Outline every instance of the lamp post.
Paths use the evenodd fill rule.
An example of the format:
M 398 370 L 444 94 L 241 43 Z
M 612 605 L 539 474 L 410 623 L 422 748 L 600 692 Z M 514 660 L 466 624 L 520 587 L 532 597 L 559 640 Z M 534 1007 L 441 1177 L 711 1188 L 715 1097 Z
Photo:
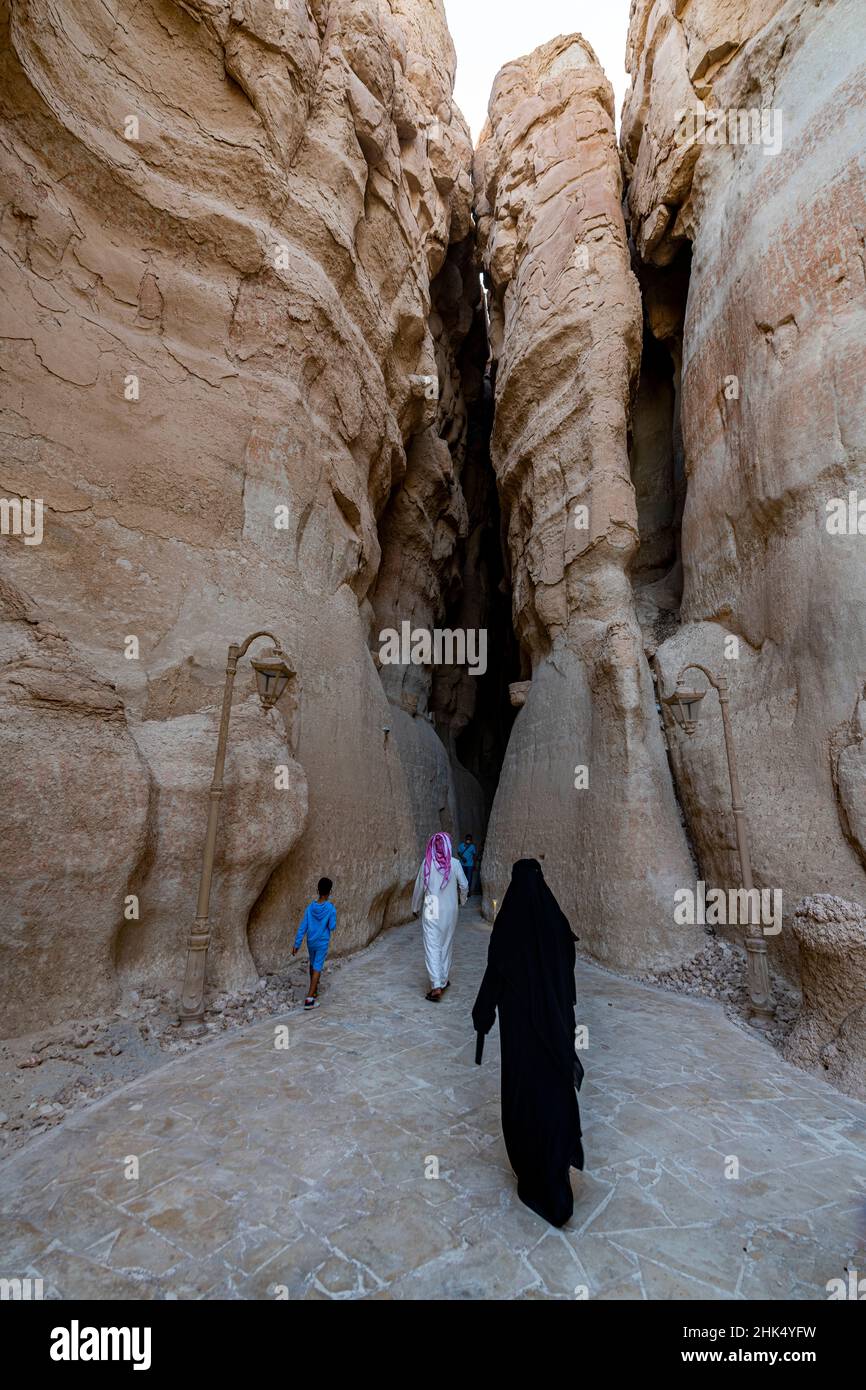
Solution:
M 251 661 L 256 677 L 257 689 L 263 708 L 270 709 L 281 696 L 293 674 L 286 662 L 279 641 L 270 632 L 262 630 L 251 634 L 241 645 L 231 644 L 229 648 L 214 770 L 209 796 L 209 808 L 195 919 L 190 931 L 180 1013 L 181 1033 L 187 1036 L 198 1036 L 204 1031 L 204 993 L 207 953 L 210 942 L 209 904 L 214 862 L 234 681 L 239 660 L 259 637 L 269 637 L 274 645 L 272 650 Z
M 700 671 L 717 693 L 720 705 L 731 792 L 731 803 L 735 825 L 740 864 L 742 884 L 748 895 L 748 920 L 745 926 L 745 942 L 747 957 L 747 981 L 750 1000 L 749 1020 L 757 1027 L 767 1027 L 776 1015 L 771 998 L 767 947 L 759 922 L 753 922 L 753 883 L 747 830 L 729 713 L 728 680 L 723 676 L 716 678 L 702 665 L 690 662 L 680 670 L 674 692 L 662 701 L 670 710 L 676 723 L 691 737 L 696 729 L 706 689 L 688 689 L 683 684 L 687 671 Z

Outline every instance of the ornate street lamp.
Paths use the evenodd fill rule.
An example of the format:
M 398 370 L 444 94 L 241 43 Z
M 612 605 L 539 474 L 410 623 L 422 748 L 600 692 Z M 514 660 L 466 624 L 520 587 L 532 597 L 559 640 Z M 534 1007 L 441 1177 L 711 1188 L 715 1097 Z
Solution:
M 759 922 L 753 922 L 753 883 L 746 821 L 740 788 L 735 750 L 730 722 L 728 684 L 724 676 L 716 678 L 702 665 L 690 662 L 680 670 L 674 692 L 662 701 L 671 712 L 675 723 L 690 737 L 695 731 L 707 691 L 686 688 L 684 679 L 688 671 L 700 671 L 717 693 L 721 710 L 731 792 L 731 803 L 735 824 L 743 888 L 748 892 L 748 921 L 745 927 L 745 942 L 747 957 L 747 979 L 750 1001 L 749 1020 L 759 1027 L 766 1027 L 775 1018 L 775 1009 L 771 999 L 767 947 Z
M 202 863 L 195 921 L 190 931 L 180 1013 L 181 1033 L 194 1037 L 204 1032 L 204 993 L 207 953 L 210 941 L 209 903 L 213 871 L 234 680 L 239 660 L 259 637 L 269 637 L 275 646 L 252 661 L 260 701 L 265 709 L 272 708 L 285 690 L 293 674 L 287 663 L 277 638 L 269 631 L 259 631 L 250 635 L 240 646 L 233 644 L 229 646 L 214 772 L 210 790 L 209 811 Z

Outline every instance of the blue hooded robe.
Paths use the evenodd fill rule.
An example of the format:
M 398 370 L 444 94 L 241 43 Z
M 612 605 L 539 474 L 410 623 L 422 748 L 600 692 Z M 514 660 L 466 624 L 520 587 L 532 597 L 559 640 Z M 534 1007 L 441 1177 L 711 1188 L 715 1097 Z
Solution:
M 307 907 L 301 920 L 296 936 L 294 946 L 298 950 L 306 935 L 311 965 L 315 969 L 320 970 L 327 952 L 331 934 L 336 925 L 336 911 L 334 905 L 329 901 L 322 903 L 313 900 Z

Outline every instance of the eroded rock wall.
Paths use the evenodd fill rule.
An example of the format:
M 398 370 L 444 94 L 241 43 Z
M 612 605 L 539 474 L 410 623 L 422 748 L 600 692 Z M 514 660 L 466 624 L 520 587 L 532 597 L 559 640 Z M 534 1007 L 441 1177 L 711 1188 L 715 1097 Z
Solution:
M 269 718 L 253 703 L 250 667 L 239 671 L 213 915 L 216 931 L 210 977 L 222 985 L 284 961 L 294 924 L 322 872 L 334 877 L 342 950 L 361 944 L 399 913 L 415 866 L 418 769 L 383 732 L 391 712 L 374 659 L 372 591 L 381 566 L 380 520 L 423 457 L 448 476 L 467 416 L 460 371 L 449 365 L 432 406 L 416 378 L 437 377 L 458 350 L 442 317 L 434 324 L 430 285 L 446 270 L 449 311 L 458 343 L 468 330 L 478 292 L 462 307 L 464 258 L 448 254 L 470 236 L 470 141 L 451 97 L 455 59 L 440 0 L 295 0 L 277 9 L 269 0 L 149 0 L 139 5 L 3 0 L 2 29 L 3 448 L 0 493 L 45 500 L 43 542 L 3 536 L 2 565 L 14 599 L 4 688 L 19 712 L 3 760 L 15 788 L 4 908 L 6 1031 L 37 1024 L 60 998 L 87 1012 L 128 982 L 161 984 L 183 967 L 228 643 L 266 627 L 282 638 L 296 673 L 296 699 Z M 127 894 L 140 894 L 140 924 L 123 918 Z M 63 850 L 70 817 L 87 849 Z M 275 787 L 275 767 L 288 768 L 287 790 Z M 462 513 L 458 481 L 452 510 L 458 532 Z M 80 750 L 71 765 L 50 748 Z
M 824 893 L 864 901 L 866 790 L 864 742 L 866 535 L 827 533 L 827 500 L 866 494 L 866 428 L 861 401 L 866 368 L 863 151 L 866 145 L 861 5 L 854 1 L 762 0 L 721 5 L 713 0 L 637 0 L 632 9 L 629 61 L 633 82 L 622 121 L 630 221 L 644 280 L 658 300 L 682 250 L 691 246 L 691 272 L 683 324 L 681 417 L 686 485 L 681 541 L 683 567 L 682 626 L 657 654 L 666 690 L 686 661 L 699 661 L 728 678 L 757 885 L 782 890 L 785 924 L 781 939 L 769 941 L 782 967 L 797 975 L 791 916 L 800 897 Z M 679 789 L 705 880 L 726 885 L 740 881 L 718 704 L 712 695 L 694 738 L 670 734 Z M 660 340 L 678 336 L 675 327 L 648 311 L 648 322 Z
M 834 895 L 820 894 L 800 901 L 793 914 L 792 930 L 799 947 L 801 974 L 802 1006 L 784 1044 L 785 1055 L 795 1064 L 823 1075 L 847 1093 L 866 1098 L 866 912 L 861 904 L 846 902 Z
M 496 363 L 496 410 L 492 446 L 511 568 L 514 620 L 530 687 L 514 725 L 491 818 L 483 872 L 486 909 L 505 892 L 512 862 L 521 855 L 545 856 L 546 872 L 585 949 L 611 965 L 631 969 L 679 961 L 699 944 L 673 924 L 674 891 L 695 876 L 674 798 L 629 576 L 637 542 L 637 515 L 627 450 L 630 407 L 637 383 L 642 321 L 638 285 L 629 267 L 611 89 L 590 47 L 577 34 L 555 40 L 503 69 L 496 79 L 475 166 L 479 234 L 490 290 L 491 340 Z

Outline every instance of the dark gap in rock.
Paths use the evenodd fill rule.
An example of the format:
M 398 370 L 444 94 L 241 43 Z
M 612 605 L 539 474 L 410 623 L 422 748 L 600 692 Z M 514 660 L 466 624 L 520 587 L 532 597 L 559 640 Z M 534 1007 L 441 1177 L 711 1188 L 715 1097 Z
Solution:
M 641 266 L 639 272 L 644 308 L 643 350 L 630 439 L 630 467 L 637 501 L 639 545 L 631 570 L 636 610 L 648 657 L 678 628 L 683 581 L 681 547 L 681 527 L 686 488 L 680 409 L 683 327 L 687 300 L 691 253 L 687 245 L 667 268 Z
M 377 663 L 392 710 L 390 737 L 397 744 L 407 777 L 419 842 L 440 827 L 458 839 L 468 832 L 482 843 L 513 719 L 508 686 L 519 675 L 520 664 L 511 621 L 511 595 L 503 555 L 497 485 L 490 455 L 493 407 L 486 314 L 478 270 L 474 235 L 450 247 L 447 259 L 431 286 L 430 333 L 435 345 L 439 395 L 418 402 L 417 424 L 406 444 L 406 473 L 392 491 L 377 525 L 383 559 L 370 598 L 372 610 L 371 646 L 376 656 L 381 632 L 410 621 L 412 631 L 441 629 L 466 635 L 469 652 L 486 656 L 486 670 L 473 675 L 469 665 Z M 468 642 L 479 643 L 486 634 L 486 649 Z
M 642 630 L 645 650 L 656 691 L 656 705 L 663 736 L 672 787 L 685 837 L 695 868 L 696 877 L 700 875 L 699 859 L 673 766 L 655 659 L 658 648 L 679 629 L 683 582 L 681 528 L 686 492 L 686 482 L 681 421 L 681 382 L 683 334 L 691 261 L 691 248 L 687 243 L 670 265 L 661 268 L 648 265 L 634 266 L 641 286 L 644 320 L 641 365 L 629 441 L 630 470 L 636 496 L 639 544 L 631 569 L 636 614 Z
M 477 678 L 460 671 L 456 684 L 452 673 L 441 671 L 434 678 L 434 706 L 437 728 L 446 743 L 449 736 L 458 761 L 479 781 L 485 797 L 484 824 L 489 816 L 515 714 L 509 699 L 509 683 L 520 678 L 520 659 L 512 622 L 510 585 L 506 577 L 501 538 L 501 521 L 496 479 L 489 452 L 494 410 L 492 380 L 487 371 L 477 399 L 469 413 L 466 460 L 462 483 L 469 513 L 469 533 L 461 563 L 462 593 L 447 617 L 447 626 L 466 626 L 474 608 L 487 632 L 487 670 Z M 439 710 L 448 716 L 444 726 Z

